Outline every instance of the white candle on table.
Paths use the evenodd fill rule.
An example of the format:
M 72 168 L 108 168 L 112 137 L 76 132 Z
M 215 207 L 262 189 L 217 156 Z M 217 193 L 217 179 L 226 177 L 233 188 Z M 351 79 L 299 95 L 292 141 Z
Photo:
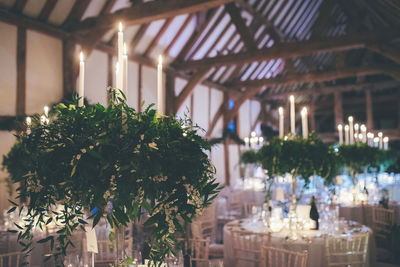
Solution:
M 49 114 L 49 107 L 48 106 L 44 106 L 44 113 L 47 118 Z
M 356 123 L 354 125 L 355 136 L 354 134 L 355 138 L 355 140 L 356 142 L 361 140 L 358 140 L 359 132 L 359 125 L 360 124 Z
M 123 63 L 123 77 L 122 90 L 124 93 L 127 101 L 128 95 L 128 63 L 127 48 L 125 43 L 124 42 L 124 46 Z
M 78 105 L 80 107 L 82 107 L 84 104 L 84 79 L 85 69 L 85 65 L 83 57 L 83 53 L 81 51 L 80 54 L 80 61 L 79 78 L 79 91 L 78 95 L 80 99 L 79 98 Z
M 379 142 L 379 148 L 382 149 L 383 149 L 383 133 L 382 132 L 378 132 Z
M 361 133 L 363 136 L 362 142 L 366 143 L 367 141 L 367 129 L 365 125 L 363 123 L 360 127 Z
M 352 116 L 350 116 L 348 117 L 349 127 L 349 135 L 350 139 L 349 140 L 350 144 L 353 144 L 354 142 L 354 130 L 353 121 L 354 121 Z
M 388 149 L 388 145 L 389 139 L 388 137 L 384 137 L 383 140 L 383 149 L 386 150 Z
M 283 138 L 284 134 L 284 119 L 283 108 L 281 107 L 278 108 L 279 118 L 279 137 L 282 138 Z
M 358 138 L 359 142 L 361 140 L 363 140 L 363 138 L 364 138 L 362 133 L 360 133 L 358 134 Z
M 379 137 L 374 137 L 373 142 L 373 146 L 375 147 L 379 147 Z
M 26 119 L 27 130 L 27 134 L 30 134 L 31 132 L 31 117 L 28 116 Z
M 343 128 L 342 124 L 339 124 L 338 127 L 339 141 L 339 145 L 342 145 L 343 143 Z
M 370 132 L 368 132 L 367 136 L 368 140 L 368 144 L 369 146 L 373 146 L 373 142 L 374 134 Z
M 158 114 L 163 115 L 165 114 L 165 93 L 163 87 L 163 72 L 162 61 L 162 57 L 160 54 L 159 59 L 158 66 L 157 71 L 158 69 L 157 76 L 157 104 Z
M 118 59 L 119 67 L 121 70 L 118 75 L 117 78 L 119 86 L 119 87 L 116 88 L 123 90 L 122 85 L 123 87 L 123 59 L 124 47 L 123 29 L 122 22 L 119 23 L 118 40 Z
M 345 125 L 344 130 L 345 128 L 345 144 L 348 145 L 349 143 L 349 125 Z
M 307 138 L 308 136 L 308 117 L 307 119 L 308 115 L 307 108 L 305 107 L 304 106 L 301 112 L 302 128 L 303 138 Z
M 247 137 L 244 138 L 245 146 L 247 148 L 249 144 L 249 138 Z
M 293 136 L 295 133 L 295 105 L 294 100 L 295 100 L 293 95 L 292 94 L 289 98 L 290 102 L 290 118 L 291 132 Z

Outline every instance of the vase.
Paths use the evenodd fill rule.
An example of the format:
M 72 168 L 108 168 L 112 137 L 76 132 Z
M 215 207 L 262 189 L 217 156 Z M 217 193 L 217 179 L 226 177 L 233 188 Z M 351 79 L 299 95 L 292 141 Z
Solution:
M 289 233 L 288 238 L 291 240 L 297 240 L 298 238 L 297 230 L 297 225 L 298 221 L 296 212 L 297 202 L 296 196 L 297 190 L 297 179 L 296 175 L 292 174 L 292 197 L 289 211 L 288 215 L 289 223 Z
M 125 251 L 125 226 L 121 225 L 119 227 L 115 229 L 115 249 L 116 253 L 115 266 L 123 266 L 123 263 L 126 258 Z

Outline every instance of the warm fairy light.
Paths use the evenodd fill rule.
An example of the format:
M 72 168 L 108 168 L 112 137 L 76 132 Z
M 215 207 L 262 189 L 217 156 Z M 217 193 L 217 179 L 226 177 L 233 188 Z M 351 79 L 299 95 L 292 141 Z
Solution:
M 349 122 L 353 122 L 353 116 L 349 116 L 348 119 Z
M 84 60 L 83 52 L 81 50 L 80 55 L 80 62 L 83 62 Z
M 26 119 L 26 123 L 29 127 L 31 124 L 31 117 L 28 116 Z
M 123 28 L 122 23 L 121 21 L 119 24 L 119 32 L 122 32 Z
M 342 131 L 343 127 L 342 124 L 339 124 L 338 126 L 338 130 L 341 131 Z
M 283 113 L 283 108 L 281 107 L 278 108 L 279 115 L 282 115 Z
M 307 115 L 307 108 L 305 107 L 304 106 L 301 112 L 301 115 L 304 115 L 302 116 Z

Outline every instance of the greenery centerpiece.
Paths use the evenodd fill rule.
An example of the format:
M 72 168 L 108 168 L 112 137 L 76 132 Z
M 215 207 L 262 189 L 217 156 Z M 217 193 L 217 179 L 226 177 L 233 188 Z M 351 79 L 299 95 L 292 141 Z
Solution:
M 33 249 L 33 230 L 54 222 L 59 229 L 54 235 L 50 235 L 38 242 L 49 242 L 52 253 L 46 257 L 54 257 L 55 262 L 61 266 L 68 247 L 72 245 L 70 238 L 74 231 L 81 229 L 92 220 L 93 228 L 104 216 L 113 228 L 117 229 L 141 218 L 143 209 L 147 210 L 148 216 L 145 225 L 154 227 L 149 240 L 151 262 L 158 265 L 173 251 L 178 233 L 184 233 L 184 223 L 189 222 L 206 207 L 217 194 L 219 189 L 214 177 L 215 171 L 205 151 L 210 149 L 210 144 L 196 133 L 200 129 L 188 120 L 177 120 L 171 117 L 157 115 L 150 105 L 144 112 L 137 112 L 127 105 L 125 97 L 118 97 L 113 88 L 110 92 L 112 101 L 107 108 L 99 104 L 79 107 L 76 96 L 70 104 L 56 104 L 50 114 L 49 123 L 41 122 L 39 115 L 33 116 L 31 125 L 27 131 L 17 135 L 17 141 L 8 154 L 4 157 L 3 164 L 9 173 L 13 182 L 20 184 L 17 190 L 17 198 L 21 200 L 21 205 L 13 202 L 14 206 L 10 211 L 26 211 L 24 224 L 16 224 L 19 242 L 28 255 Z M 88 211 L 97 210 L 87 217 Z

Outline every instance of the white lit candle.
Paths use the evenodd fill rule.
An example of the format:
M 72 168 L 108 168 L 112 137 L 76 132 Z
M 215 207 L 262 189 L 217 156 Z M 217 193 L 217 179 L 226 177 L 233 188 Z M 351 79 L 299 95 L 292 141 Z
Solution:
M 382 132 L 378 132 L 379 142 L 379 148 L 382 149 L 383 149 L 383 133 Z
M 383 149 L 387 150 L 388 149 L 388 145 L 389 139 L 388 137 L 384 137 L 383 140 Z
M 165 114 L 165 95 L 163 87 L 163 70 L 162 61 L 162 57 L 160 54 L 159 58 L 158 65 L 157 71 L 158 69 L 157 75 L 158 79 L 157 80 L 157 104 L 158 114 L 163 115 Z
M 368 132 L 367 136 L 368 140 L 368 144 L 369 146 L 373 146 L 373 142 L 374 134 L 370 132 Z
M 349 127 L 349 134 L 350 138 L 349 140 L 350 144 L 353 144 L 354 142 L 354 133 L 353 118 L 354 117 L 350 116 L 348 117 Z
M 247 137 L 244 138 L 245 146 L 247 148 L 249 144 L 249 138 Z
M 373 145 L 374 147 L 378 147 L 379 145 L 379 137 L 374 137 L 373 141 Z
M 84 81 L 85 69 L 85 65 L 83 57 L 83 53 L 81 51 L 80 54 L 80 61 L 79 78 L 79 92 L 78 96 L 79 96 L 78 106 L 81 107 L 84 105 Z
M 295 100 L 293 95 L 292 94 L 289 98 L 290 102 L 290 118 L 291 132 L 293 136 L 295 133 L 295 104 Z
M 356 142 L 359 141 L 361 140 L 358 140 L 359 130 L 359 124 L 357 123 L 354 124 L 355 138 Z
M 284 117 L 283 108 L 281 107 L 278 108 L 279 118 L 279 138 L 283 138 L 284 134 Z
M 307 109 L 308 108 L 304 107 L 301 112 L 302 128 L 303 138 L 307 138 L 308 136 L 308 117 L 307 119 L 308 115 Z
M 127 100 L 128 97 L 128 63 L 127 48 L 125 43 L 124 44 L 123 64 L 123 77 L 122 90 L 124 93 Z
M 45 125 L 46 123 L 46 118 L 43 114 L 40 118 L 40 121 L 41 125 Z
M 49 107 L 48 106 L 44 106 L 44 114 L 47 118 L 49 115 Z
M 28 116 L 26 119 L 27 130 L 27 134 L 30 134 L 31 132 L 31 117 Z
M 338 127 L 339 141 L 339 145 L 342 145 L 343 143 L 343 128 L 342 124 L 339 124 Z
M 120 71 L 120 67 L 119 62 L 116 62 L 115 72 L 116 82 L 116 86 L 114 86 L 118 89 L 122 88 L 121 87 L 120 80 L 119 77 L 118 79 Z M 116 93 L 117 97 L 119 94 L 117 91 Z
M 116 83 L 120 86 L 116 88 L 120 89 L 123 91 L 122 85 L 123 87 L 123 59 L 124 47 L 123 29 L 122 22 L 119 23 L 118 40 L 118 59 L 119 67 L 121 70 L 116 78 L 118 81 L 118 83 Z
M 362 142 L 366 143 L 367 141 L 367 129 L 365 125 L 363 123 L 360 127 L 361 133 L 363 136 Z
M 358 134 L 358 138 L 359 142 L 361 140 L 363 140 L 363 138 L 364 138 L 362 133 L 360 133 Z
M 344 130 L 345 128 L 345 144 L 348 145 L 349 143 L 349 125 L 345 125 Z
M 259 137 L 258 139 L 259 145 L 261 148 L 263 146 L 264 142 L 264 138 L 263 137 Z

